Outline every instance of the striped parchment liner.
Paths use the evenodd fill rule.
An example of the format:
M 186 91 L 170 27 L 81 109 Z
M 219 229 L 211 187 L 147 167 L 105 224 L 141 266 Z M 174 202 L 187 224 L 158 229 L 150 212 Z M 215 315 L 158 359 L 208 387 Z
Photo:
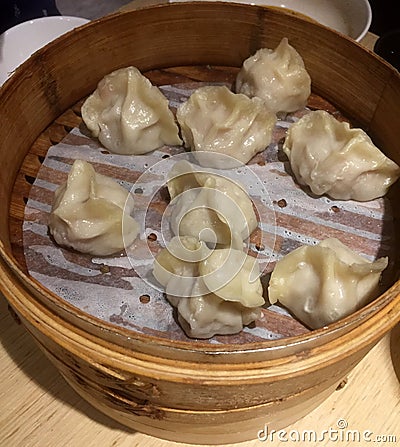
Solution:
M 58 144 L 50 148 L 34 183 L 26 207 L 23 228 L 24 252 L 29 273 L 44 286 L 77 308 L 102 320 L 141 333 L 174 340 L 189 340 L 176 321 L 175 313 L 151 275 L 154 255 L 164 246 L 169 237 L 167 225 L 161 218 L 168 204 L 168 196 L 165 185 L 167 174 L 177 159 L 186 157 L 183 147 L 164 147 L 143 156 L 122 156 L 108 153 L 95 139 L 91 138 L 83 124 L 79 128 L 75 128 Z M 259 258 L 263 284 L 266 292 L 270 272 L 279 258 L 303 244 L 313 244 L 328 237 L 335 237 L 360 254 L 372 260 L 381 256 L 391 256 L 391 242 L 394 233 L 389 200 L 385 198 L 365 203 L 350 201 L 335 201 L 325 197 L 315 197 L 307 190 L 298 186 L 290 173 L 289 163 L 281 148 L 287 127 L 305 113 L 306 109 L 278 121 L 271 144 L 245 167 L 231 170 L 229 175 L 242 183 L 249 193 L 258 212 L 259 226 L 252 234 L 248 247 L 250 253 Z M 111 257 L 94 257 L 58 247 L 49 235 L 47 224 L 55 189 L 66 179 L 72 164 L 77 158 L 91 162 L 97 172 L 110 176 L 133 193 L 135 204 L 135 217 L 141 225 L 141 232 L 134 244 L 125 252 Z M 202 343 L 244 343 L 282 338 L 309 332 L 282 307 L 265 305 L 261 319 L 238 334 L 227 336 L 216 336 Z M 205 83 L 196 83 L 162 86 L 161 90 L 169 98 L 172 111 L 196 89 Z

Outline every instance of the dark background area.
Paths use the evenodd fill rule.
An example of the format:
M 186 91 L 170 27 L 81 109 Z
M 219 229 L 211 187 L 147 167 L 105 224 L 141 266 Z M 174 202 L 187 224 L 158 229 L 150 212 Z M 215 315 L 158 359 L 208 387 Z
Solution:
M 368 0 L 371 6 L 372 12 L 372 22 L 371 26 L 370 31 L 376 34 L 381 35 L 385 33 L 390 30 L 398 28 L 400 29 L 400 14 L 399 10 L 400 2 L 399 0 Z

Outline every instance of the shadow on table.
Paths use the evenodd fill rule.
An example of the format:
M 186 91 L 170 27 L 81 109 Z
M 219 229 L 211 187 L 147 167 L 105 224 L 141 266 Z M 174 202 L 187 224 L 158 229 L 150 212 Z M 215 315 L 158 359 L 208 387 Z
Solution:
M 400 383 L 400 324 L 399 324 L 392 330 L 391 334 L 390 343 L 390 349 L 393 366 L 396 374 L 399 381 Z
M 57 370 L 39 349 L 34 340 L 24 328 L 24 326 L 14 321 L 8 309 L 7 301 L 0 293 L 0 318 L 1 322 L 0 341 L 4 348 L 20 370 L 25 374 L 47 393 L 95 421 L 111 429 L 124 431 L 134 435 L 135 431 L 119 423 L 108 417 L 93 407 L 78 395 L 64 380 Z

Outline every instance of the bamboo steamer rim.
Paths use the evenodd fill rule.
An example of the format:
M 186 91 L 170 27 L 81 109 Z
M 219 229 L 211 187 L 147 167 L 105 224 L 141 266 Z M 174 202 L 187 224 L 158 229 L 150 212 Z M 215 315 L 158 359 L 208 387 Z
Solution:
M 400 320 L 400 281 L 396 282 L 393 286 L 372 302 L 358 311 L 326 327 L 312 331 L 308 334 L 255 343 L 216 345 L 206 344 L 200 341 L 169 341 L 163 338 L 137 333 L 101 320 L 76 308 L 45 288 L 37 281 L 24 273 L 19 267 L 13 256 L 8 253 L 7 246 L 0 239 L 0 267 L 3 274 L 0 278 L 1 288 L 12 306 L 26 320 L 33 324 L 41 324 L 52 330 L 53 336 L 57 337 L 56 332 L 64 329 L 63 324 L 67 324 L 65 331 L 73 331 L 83 345 L 85 338 L 83 334 L 87 330 L 87 336 L 99 343 L 106 348 L 112 347 L 111 352 L 118 350 L 125 353 L 128 345 L 134 347 L 137 341 L 144 345 L 161 347 L 156 351 L 167 359 L 181 357 L 191 359 L 200 354 L 202 358 L 212 358 L 212 362 L 240 361 L 247 355 L 257 354 L 256 361 L 263 361 L 264 354 L 274 352 L 273 358 L 285 355 L 286 350 L 290 355 L 312 349 L 317 363 L 330 345 L 335 345 L 338 350 L 335 355 L 349 355 L 352 351 L 362 349 L 376 342 Z M 287 11 L 260 6 L 223 2 L 188 2 L 157 5 L 143 8 L 133 11 L 115 13 L 87 24 L 58 38 L 39 51 L 21 66 L 0 91 L 0 102 L 6 99 L 29 72 L 35 62 L 41 55 L 53 50 L 59 45 L 66 42 L 75 33 L 76 38 L 94 27 L 117 20 L 122 16 L 134 16 L 142 14 L 155 14 L 167 10 L 174 10 L 182 16 L 192 17 L 194 7 L 201 11 L 206 11 L 210 9 L 248 11 L 253 10 L 259 17 L 259 30 L 263 25 L 263 18 L 266 14 L 278 17 L 285 14 L 293 23 L 307 22 L 311 35 L 313 28 L 324 31 L 328 35 L 347 41 L 349 45 L 359 47 L 359 51 L 370 53 L 370 57 L 379 60 L 379 58 L 348 37 L 322 26 L 314 21 L 301 18 Z M 380 60 L 391 72 L 391 76 L 400 77 L 388 64 Z M 21 290 L 11 292 L 19 279 Z M 34 293 L 33 302 L 26 299 L 30 292 Z M 82 323 L 84 330 L 75 326 L 78 321 Z M 70 318 L 74 323 L 68 323 Z

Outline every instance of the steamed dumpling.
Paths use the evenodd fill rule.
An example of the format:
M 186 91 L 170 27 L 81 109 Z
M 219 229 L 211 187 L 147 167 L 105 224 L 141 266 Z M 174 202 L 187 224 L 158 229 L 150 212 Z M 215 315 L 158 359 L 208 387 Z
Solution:
M 144 154 L 165 145 L 180 145 L 182 142 L 178 134 L 179 130 L 175 122 L 173 114 L 168 107 L 168 101 L 158 88 L 152 85 L 148 79 L 142 75 L 136 67 L 128 67 L 117 70 L 106 76 L 100 81 L 94 93 L 87 98 L 81 109 L 83 120 L 93 136 L 98 138 L 105 148 L 115 153 L 122 154 Z
M 272 132 L 276 122 L 275 114 L 267 110 L 260 99 L 256 98 L 251 99 L 244 95 L 232 93 L 226 86 L 206 86 L 197 89 L 186 102 L 177 109 L 177 116 L 185 146 L 196 152 L 195 156 L 201 165 L 224 169 L 245 164 L 256 154 L 262 151 L 270 144 L 272 137 Z
M 194 338 L 206 339 L 216 335 L 228 335 L 240 332 L 244 326 L 248 325 L 261 317 L 261 310 L 259 307 L 251 308 L 245 307 L 239 303 L 225 301 L 214 294 L 208 294 L 187 298 L 180 298 L 169 295 L 167 296 L 168 300 L 173 306 L 177 308 L 179 323 L 188 336 Z
M 264 304 L 262 286 L 259 278 L 260 274 L 257 260 L 253 257 L 248 255 L 242 251 L 228 248 L 230 249 L 219 249 L 215 250 L 205 259 L 199 263 L 199 273 L 207 289 L 226 301 L 238 302 L 247 307 L 256 307 Z
M 109 255 L 120 251 L 131 244 L 138 235 L 139 227 L 137 223 L 130 215 L 133 210 L 133 198 L 125 189 L 112 179 L 96 172 L 90 163 L 80 160 L 76 160 L 71 169 L 67 181 L 56 189 L 53 206 L 49 219 L 49 229 L 56 242 L 60 245 L 75 249 L 80 252 L 100 256 Z
M 258 225 L 257 218 L 254 211 L 252 201 L 242 185 L 224 176 L 210 173 L 203 169 L 194 168 L 188 161 L 183 160 L 176 163 L 169 173 L 168 188 L 172 202 L 174 206 L 170 219 L 171 229 L 174 235 L 193 236 L 206 242 L 222 244 L 232 244 L 237 248 L 241 248 L 242 241 L 248 238 Z
M 192 237 L 174 237 L 167 246 L 156 257 L 153 268 L 153 274 L 156 279 L 165 289 L 169 302 L 178 310 L 178 319 L 183 329 L 189 337 L 208 338 L 218 334 L 233 334 L 241 331 L 244 325 L 251 323 L 261 316 L 260 308 L 264 303 L 257 261 L 244 253 L 236 250 L 209 250 L 205 244 Z M 231 258 L 229 252 L 233 253 Z M 231 261 L 235 262 L 234 266 Z
M 192 237 L 180 237 L 176 236 L 171 239 L 166 248 L 162 249 L 155 259 L 153 266 L 153 274 L 156 279 L 165 289 L 167 294 L 182 297 L 195 296 L 193 290 L 202 295 L 212 292 L 226 301 L 238 302 L 247 307 L 254 307 L 263 305 L 265 301 L 262 295 L 262 288 L 257 259 L 240 250 L 232 249 L 219 249 L 211 250 L 202 242 Z M 194 286 L 196 278 L 201 278 L 201 284 Z
M 278 261 L 271 275 L 268 291 L 269 295 L 269 301 L 273 304 L 278 302 L 286 307 L 302 322 L 312 328 L 319 328 L 336 321 L 356 311 L 376 297 L 379 293 L 378 286 L 382 271 L 387 267 L 388 262 L 387 258 L 381 258 L 372 263 L 355 253 L 335 238 L 329 238 L 314 246 L 303 246 L 293 251 Z
M 289 128 L 284 144 L 283 149 L 289 159 L 291 168 L 297 180 L 301 184 L 309 186 L 314 194 L 321 195 L 326 194 L 335 199 L 342 200 L 352 199 L 359 201 L 369 201 L 385 195 L 388 189 L 398 178 L 400 174 L 400 169 L 398 165 L 384 155 L 372 142 L 370 138 L 362 129 L 352 128 L 345 122 L 340 122 L 326 111 L 313 111 L 303 117 Z
M 256 53 L 245 60 L 241 69 L 236 78 L 236 92 L 245 94 L 250 97 L 258 97 L 263 99 L 267 108 L 275 113 L 280 112 L 292 112 L 302 108 L 306 105 L 311 92 L 311 79 L 305 68 L 303 59 L 300 55 L 288 42 L 288 38 L 283 38 L 277 48 L 274 50 L 266 48 L 259 49 Z
M 153 265 L 153 275 L 158 282 L 163 286 L 168 295 L 183 297 L 188 297 L 192 296 L 192 290 L 195 282 L 195 278 L 199 276 L 199 262 L 207 257 L 211 253 L 206 244 L 193 237 L 176 237 L 171 239 L 166 248 L 162 249 L 155 258 Z M 202 293 L 208 293 L 205 287 Z

